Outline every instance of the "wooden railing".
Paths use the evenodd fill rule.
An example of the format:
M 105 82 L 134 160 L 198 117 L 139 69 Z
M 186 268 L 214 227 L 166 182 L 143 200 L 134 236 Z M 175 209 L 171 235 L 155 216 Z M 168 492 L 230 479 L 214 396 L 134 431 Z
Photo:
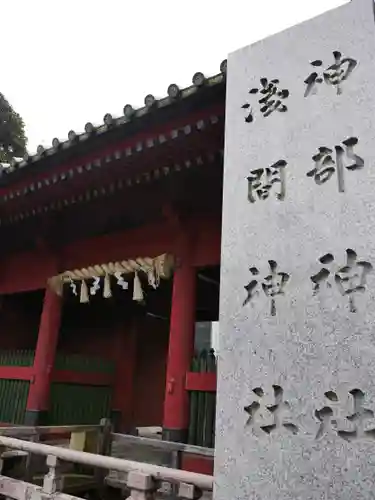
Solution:
M 112 455 L 126 459 L 152 463 L 178 469 L 185 469 L 206 474 L 213 474 L 214 450 L 210 448 L 206 448 L 198 446 L 146 438 L 119 434 L 112 434 Z M 116 475 L 113 471 L 108 477 L 108 484 L 116 485 Z
M 92 425 L 81 425 L 47 426 L 23 426 L 19 425 L 15 426 L 8 426 L 0 427 L 0 436 L 13 437 L 21 437 L 29 439 L 37 436 L 40 438 L 48 438 L 51 436 L 56 436 L 56 439 L 61 439 L 70 437 L 72 434 L 81 433 L 88 433 L 92 432 L 97 433 L 101 433 L 108 424 L 106 419 L 103 419 L 102 424 Z
M 198 455 L 209 458 L 214 458 L 214 449 L 210 448 L 175 442 L 165 441 L 142 437 L 113 433 L 112 438 L 114 442 L 125 443 L 131 445 L 148 447 L 162 451 L 170 452 L 172 454 L 176 457 L 182 453 L 185 453 L 194 455 Z
M 111 484 L 109 471 L 117 473 L 115 486 L 128 490 L 129 496 L 152 500 L 163 482 L 171 484 L 174 492 L 179 498 L 198 499 L 204 491 L 212 491 L 213 483 L 213 476 L 179 470 L 181 453 L 189 453 L 206 456 L 212 456 L 213 452 L 204 448 L 150 439 L 111 433 L 111 428 L 107 420 L 96 426 L 30 427 L 0 428 L 0 449 L 1 457 L 0 494 L 16 500 L 55 498 L 54 500 L 71 500 L 78 497 L 66 494 L 66 488 L 63 464 L 67 462 L 94 469 L 95 487 L 102 491 L 101 499 L 105 497 L 104 490 L 106 484 Z M 172 460 L 169 467 L 108 456 L 112 441 L 135 446 L 140 445 L 165 451 L 171 454 Z M 27 457 L 24 476 L 20 479 L 8 477 L 3 470 L 4 463 L 11 454 L 23 454 Z M 44 466 L 48 470 L 40 479 L 40 485 L 31 483 L 35 480 L 31 458 L 36 456 L 40 458 L 47 457 Z M 65 437 L 65 444 L 68 448 L 41 443 L 42 439 L 59 440 Z M 78 451 L 91 448 L 92 452 Z M 32 440 L 19 439 L 20 437 Z

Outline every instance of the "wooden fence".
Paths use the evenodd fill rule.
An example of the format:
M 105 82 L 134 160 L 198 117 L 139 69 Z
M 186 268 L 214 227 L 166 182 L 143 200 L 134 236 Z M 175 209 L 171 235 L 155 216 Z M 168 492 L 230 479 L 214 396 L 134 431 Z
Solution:
M 194 390 L 190 392 L 190 418 L 188 434 L 188 443 L 193 445 L 214 448 L 215 434 L 216 392 L 208 391 L 196 391 Z M 204 373 L 216 373 L 216 357 L 213 350 L 208 351 L 204 350 L 194 357 L 191 366 L 191 372 Z
M 23 424 L 24 420 L 25 412 L 29 389 L 29 381 L 9 379 L 0 379 L 0 422 L 19 424 Z
M 103 418 L 110 416 L 111 409 L 112 387 L 94 386 L 78 384 L 53 383 L 51 389 L 50 408 L 48 414 L 48 425 L 55 425 L 93 424 Z
M 97 422 L 104 417 L 109 417 L 111 404 L 112 390 L 111 385 L 96 385 L 75 382 L 65 383 L 60 381 L 52 383 L 50 399 L 51 406 L 48 415 L 48 424 L 89 424 Z M 0 367 L 14 368 L 9 377 L 0 379 L 0 422 L 5 423 L 22 424 L 24 420 L 29 389 L 32 373 L 30 369 L 33 365 L 35 350 L 5 350 L 0 352 Z M 93 373 L 97 374 L 110 375 L 114 373 L 114 363 L 104 359 L 74 354 L 57 353 L 54 370 L 60 372 Z M 20 368 L 15 375 L 15 368 Z
M 29 380 L 13 379 L 0 379 L 0 422 L 19 424 L 23 424 L 30 382 Z M 29 367 L 33 365 L 34 355 L 34 351 L 26 350 L 5 350 L 0 352 L 0 366 L 5 367 Z
M 34 357 L 35 352 L 31 350 L 5 350 L 0 352 L 0 366 L 8 366 L 25 367 L 33 365 Z
M 64 425 L 93 424 L 103 418 L 110 416 L 112 389 L 110 382 L 100 385 L 96 385 L 92 383 L 66 382 L 60 380 L 52 383 L 50 398 L 50 407 L 47 423 L 51 425 Z M 214 448 L 216 393 L 212 390 L 208 391 L 200 389 L 190 391 L 190 420 L 188 436 L 188 444 Z M 12 378 L 0 379 L 0 422 L 6 423 L 23 424 L 30 382 L 30 373 L 23 380 L 21 376 Z M 57 353 L 54 370 L 60 372 L 93 373 L 107 375 L 114 375 L 114 364 L 106 360 L 86 356 Z M 19 350 L 17 351 L 0 351 L 0 367 L 17 367 L 30 371 L 34 358 L 34 351 Z M 202 352 L 194 357 L 191 367 L 191 372 L 199 374 L 216 374 L 216 358 L 213 350 Z

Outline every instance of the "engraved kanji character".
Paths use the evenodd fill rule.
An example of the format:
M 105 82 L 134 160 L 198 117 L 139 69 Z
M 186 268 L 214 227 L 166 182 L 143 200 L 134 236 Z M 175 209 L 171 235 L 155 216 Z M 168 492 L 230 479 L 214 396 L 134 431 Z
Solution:
M 366 422 L 374 418 L 374 413 L 371 409 L 364 408 L 365 393 L 358 389 L 354 389 L 349 392 L 353 400 L 353 408 L 354 410 L 352 414 L 346 417 L 348 421 L 352 423 L 354 428 L 350 431 L 342 430 L 338 430 L 338 435 L 342 438 L 348 441 L 364 438 L 368 438 L 375 439 L 375 428 L 370 429 L 366 429 Z
M 349 299 L 350 312 L 356 312 L 356 308 L 354 302 L 354 293 L 359 292 L 364 293 L 366 289 L 366 278 L 368 273 L 372 271 L 373 267 L 372 264 L 366 261 L 357 261 L 357 255 L 355 251 L 351 249 L 346 249 L 347 259 L 346 265 L 340 268 L 335 275 L 335 282 L 342 296 L 347 295 Z
M 333 149 L 326 147 L 319 147 L 319 152 L 312 157 L 315 164 L 314 168 L 305 174 L 309 177 L 313 177 L 317 185 L 321 185 L 328 181 L 336 171 L 339 192 L 344 192 L 345 188 L 344 169 L 351 170 L 356 170 L 364 167 L 364 159 L 354 153 L 354 146 L 358 143 L 358 139 L 354 137 L 350 137 L 342 142 L 343 145 L 335 145 L 335 155 L 333 155 Z
M 310 277 L 313 283 L 313 294 L 315 295 L 320 289 L 321 283 L 326 282 L 327 286 L 331 288 L 332 284 L 327 280 L 332 276 L 339 292 L 343 296 L 348 296 L 349 302 L 349 308 L 352 313 L 357 311 L 354 300 L 355 293 L 363 293 L 366 289 L 366 280 L 367 276 L 373 269 L 372 263 L 362 260 L 357 262 L 357 255 L 355 251 L 351 249 L 346 249 L 346 264 L 338 268 L 335 272 L 324 266 L 317 274 Z M 334 262 L 334 257 L 330 252 L 319 258 L 319 262 L 327 266 Z
M 249 416 L 249 417 L 246 423 L 247 426 L 251 425 L 253 429 L 259 429 L 265 433 L 270 434 L 276 430 L 284 429 L 293 434 L 298 434 L 298 428 L 285 414 L 290 414 L 290 406 L 289 402 L 283 399 L 283 389 L 278 385 L 273 385 L 274 399 L 274 404 L 269 406 L 264 406 L 270 414 L 272 423 L 270 424 L 262 422 L 258 423 L 257 420 L 258 415 L 261 409 L 261 402 L 260 402 L 264 395 L 264 390 L 260 387 L 253 389 L 254 394 L 259 397 L 259 401 L 254 401 L 249 405 L 244 408 L 244 410 Z
M 268 262 L 270 270 L 270 274 L 263 279 L 260 284 L 257 279 L 253 279 L 244 287 L 247 293 L 247 296 L 243 302 L 243 306 L 250 302 L 258 292 L 258 285 L 260 285 L 265 295 L 271 299 L 270 311 L 272 316 L 276 316 L 276 308 L 275 297 L 278 295 L 284 295 L 284 289 L 290 277 L 290 275 L 284 272 L 277 272 L 277 261 L 269 260 Z M 249 270 L 253 276 L 259 276 L 259 270 L 255 267 L 251 267 Z
M 365 393 L 359 389 L 355 388 L 349 392 L 353 402 L 353 412 L 349 415 L 345 416 L 345 420 L 352 424 L 350 430 L 339 428 L 338 420 L 332 416 L 338 413 L 338 407 L 335 411 L 329 406 L 325 406 L 320 410 L 315 410 L 315 416 L 320 422 L 319 428 L 315 439 L 319 439 L 324 435 L 333 432 L 339 437 L 348 441 L 352 441 L 360 439 L 375 439 L 375 426 L 370 429 L 366 428 L 366 423 L 370 420 L 374 418 L 374 412 L 364 406 Z M 340 404 L 341 403 L 336 393 L 332 391 L 325 392 L 325 397 L 332 402 Z M 341 405 L 341 409 L 344 410 Z
M 269 263 L 270 270 L 270 274 L 265 277 L 262 283 L 262 288 L 266 296 L 271 297 L 271 315 L 276 315 L 276 310 L 275 297 L 278 295 L 284 295 L 284 290 L 286 283 L 289 281 L 290 275 L 284 272 L 277 272 L 277 265 L 276 261 L 270 260 Z
M 278 200 L 284 200 L 286 187 L 285 176 L 285 168 L 287 164 L 285 160 L 280 160 L 268 167 L 254 170 L 252 170 L 247 178 L 248 182 L 248 200 L 253 204 L 256 200 L 256 195 L 260 200 L 264 200 L 268 198 L 271 189 L 274 184 L 279 184 L 280 186 L 279 192 L 275 194 Z
M 343 58 L 341 52 L 337 51 L 333 51 L 334 63 L 323 71 L 324 72 L 320 75 L 315 71 L 308 76 L 304 82 L 306 86 L 304 97 L 315 92 L 316 84 L 320 84 L 324 81 L 326 84 L 334 86 L 338 96 L 342 93 L 341 83 L 347 79 L 355 68 L 357 64 L 357 61 L 349 57 Z M 322 60 L 316 60 L 309 63 L 314 67 L 319 67 L 323 64 Z
M 262 94 L 258 102 L 261 105 L 260 110 L 264 117 L 269 116 L 273 111 L 286 112 L 288 107 L 281 101 L 289 97 L 289 91 L 286 89 L 281 89 L 278 87 L 279 81 L 277 78 L 270 81 L 266 78 L 261 78 L 260 81 L 261 85 L 260 89 L 254 88 L 249 91 L 249 94 Z M 242 109 L 248 110 L 248 114 L 245 118 L 245 122 L 249 123 L 253 122 L 253 111 L 249 102 L 242 105 Z

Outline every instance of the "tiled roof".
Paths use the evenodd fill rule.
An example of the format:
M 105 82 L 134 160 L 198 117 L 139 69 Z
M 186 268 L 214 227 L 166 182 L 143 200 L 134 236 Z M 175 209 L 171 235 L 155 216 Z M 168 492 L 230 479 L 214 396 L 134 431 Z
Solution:
M 168 86 L 166 98 L 156 99 L 152 94 L 148 94 L 145 98 L 143 107 L 135 109 L 130 104 L 126 104 L 123 109 L 123 115 L 119 117 L 114 117 L 108 113 L 103 117 L 103 124 L 96 126 L 89 122 L 86 124 L 82 133 L 77 133 L 73 130 L 69 131 L 67 139 L 63 142 L 56 138 L 52 139 L 52 145 L 49 149 L 39 144 L 35 155 L 26 154 L 23 158 L 14 158 L 11 163 L 0 163 L 0 177 L 7 176 L 13 172 L 35 164 L 44 158 L 54 156 L 60 151 L 69 149 L 76 145 L 85 141 L 95 135 L 101 135 L 106 132 L 119 127 L 127 123 L 132 122 L 148 114 L 157 109 L 166 108 L 199 92 L 209 87 L 213 87 L 225 81 L 226 76 L 227 64 L 225 59 L 220 66 L 220 73 L 211 77 L 206 77 L 203 73 L 199 72 L 195 73 L 192 79 L 192 85 L 181 90 L 177 85 L 173 83 Z

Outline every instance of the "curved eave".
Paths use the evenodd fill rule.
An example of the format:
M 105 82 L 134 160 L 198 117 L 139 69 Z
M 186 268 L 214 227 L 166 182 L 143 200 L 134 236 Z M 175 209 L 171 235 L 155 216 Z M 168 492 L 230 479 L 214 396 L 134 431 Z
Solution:
M 223 61 L 221 68 L 221 73 L 206 79 L 200 72 L 193 76 L 193 85 L 181 90 L 174 86 L 178 91 L 176 96 L 170 96 L 157 100 L 150 95 L 145 98 L 146 106 L 135 110 L 129 105 L 124 107 L 125 116 L 114 118 L 107 113 L 104 118 L 105 124 L 95 128 L 90 123 L 85 126 L 86 132 L 77 135 L 74 131 L 69 132 L 69 139 L 63 142 L 54 139 L 52 148 L 45 149 L 39 145 L 37 154 L 20 161 L 14 161 L 10 164 L 0 169 L 0 187 L 5 187 L 10 184 L 17 181 L 25 175 L 40 173 L 55 166 L 68 161 L 73 158 L 116 142 L 125 137 L 131 137 L 143 131 L 147 128 L 162 124 L 173 119 L 178 115 L 191 112 L 199 108 L 208 106 L 223 99 L 223 105 L 225 98 L 226 66 Z

